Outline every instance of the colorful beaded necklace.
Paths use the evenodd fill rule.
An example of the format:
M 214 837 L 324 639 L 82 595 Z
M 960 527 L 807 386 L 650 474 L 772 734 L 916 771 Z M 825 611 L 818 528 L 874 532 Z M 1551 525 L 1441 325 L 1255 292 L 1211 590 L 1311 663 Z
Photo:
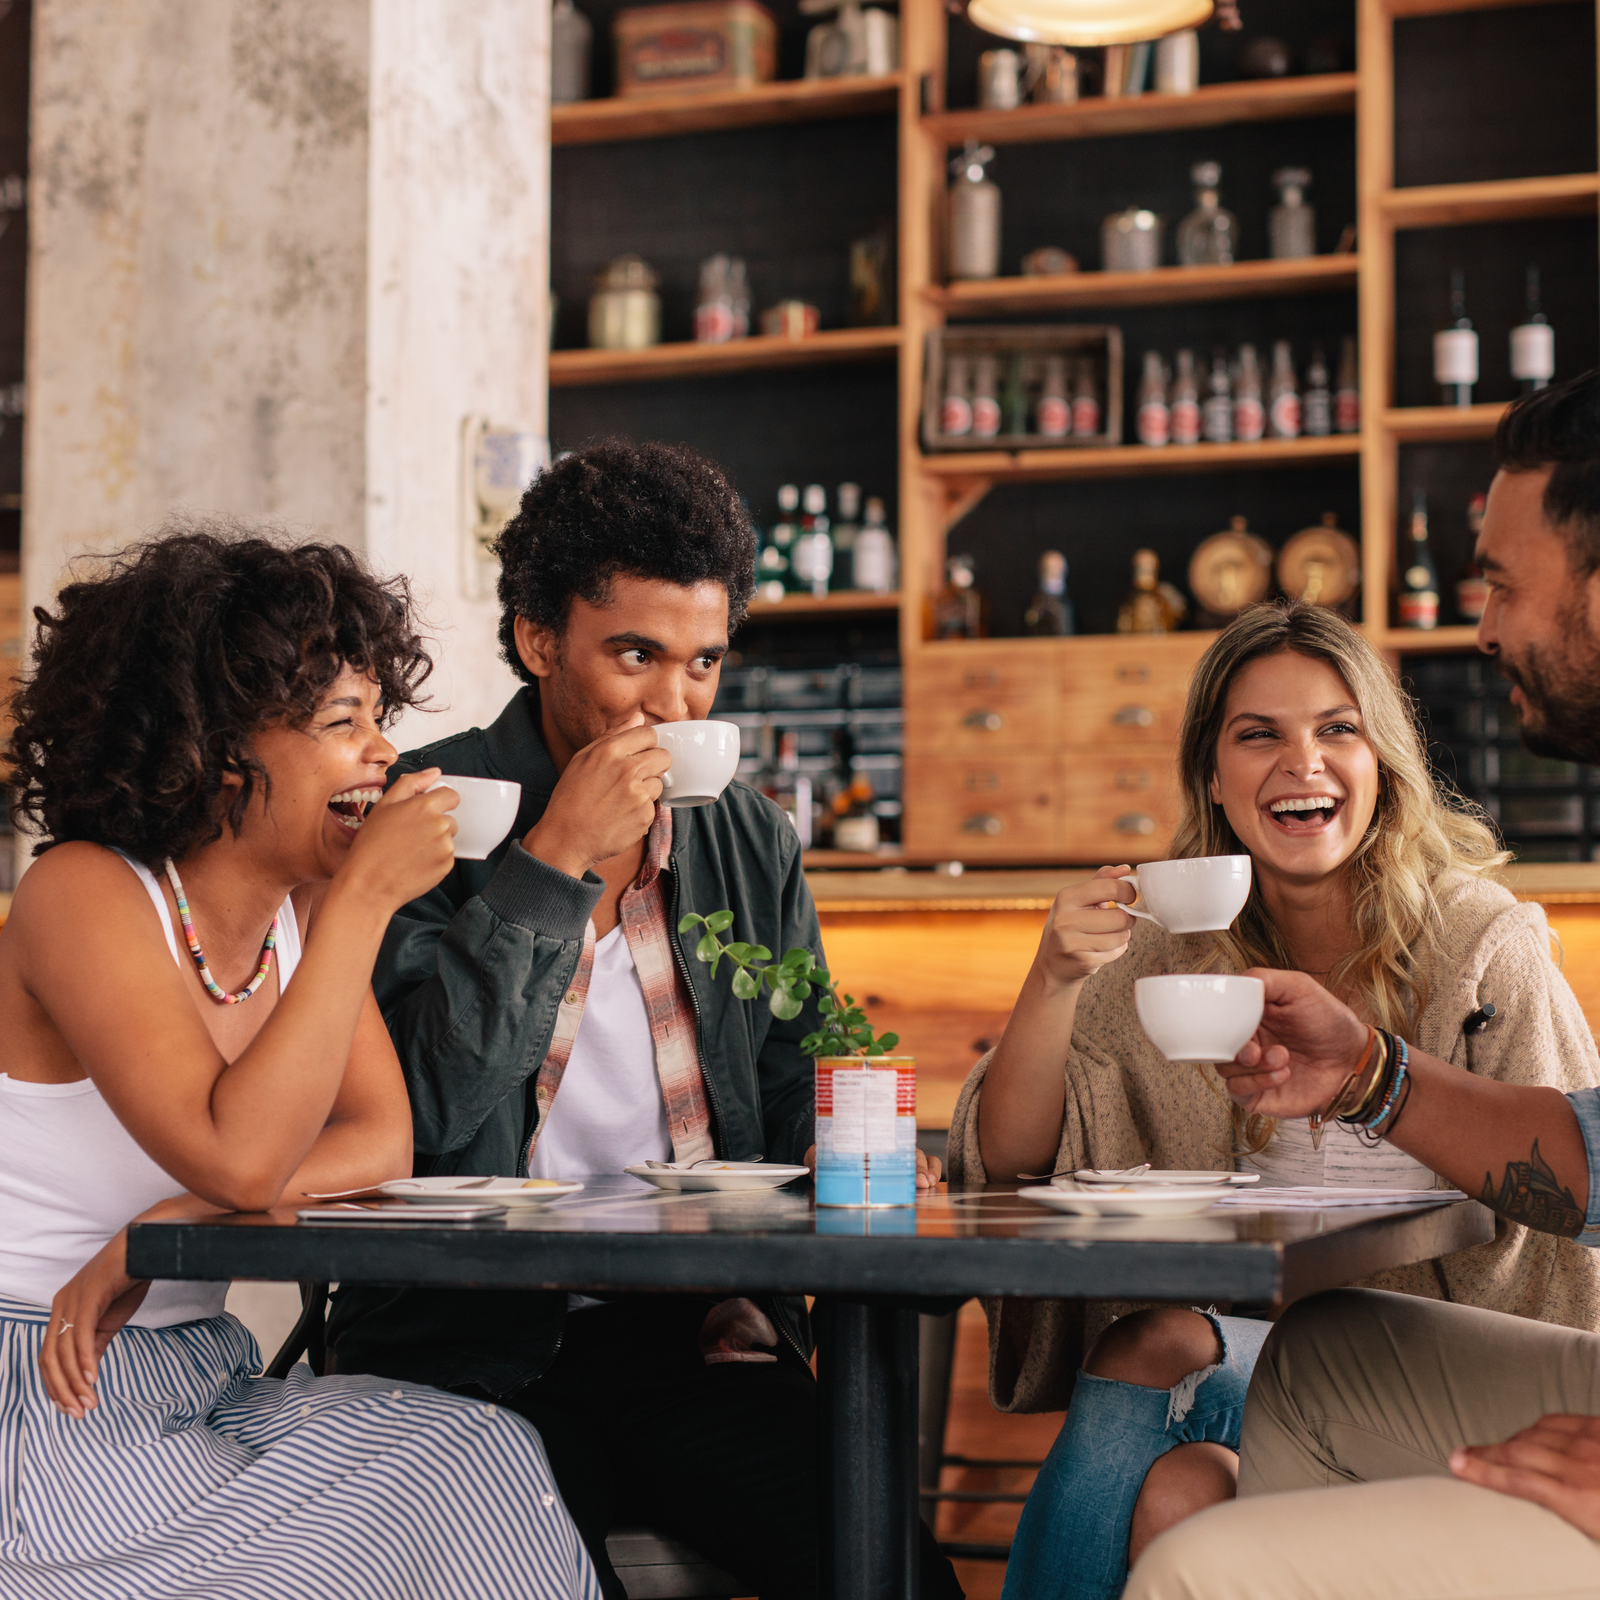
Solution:
M 210 996 L 219 1004 L 238 1004 L 250 998 L 262 985 L 270 968 L 280 926 L 280 916 L 275 914 L 263 945 L 259 968 L 254 977 L 245 988 L 235 993 L 226 992 L 213 979 L 195 932 L 184 890 L 173 861 L 169 857 L 165 861 L 165 871 L 174 893 L 185 937 L 200 977 Z

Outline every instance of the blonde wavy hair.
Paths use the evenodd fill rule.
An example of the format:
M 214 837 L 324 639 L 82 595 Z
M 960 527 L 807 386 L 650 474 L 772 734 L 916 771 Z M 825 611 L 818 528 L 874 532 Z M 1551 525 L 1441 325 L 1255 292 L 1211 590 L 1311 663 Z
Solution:
M 1328 664 L 1348 686 L 1378 761 L 1378 794 L 1373 816 L 1356 850 L 1340 869 L 1348 881 L 1355 947 L 1327 976 L 1327 988 L 1356 996 L 1372 1020 L 1388 1030 L 1406 1032 L 1423 1008 L 1441 925 L 1437 886 L 1451 872 L 1482 874 L 1509 860 L 1479 808 L 1439 784 L 1430 767 L 1414 707 L 1382 659 L 1357 629 L 1327 607 L 1279 601 L 1250 608 L 1220 633 L 1194 669 L 1180 736 L 1179 771 L 1183 809 L 1170 851 L 1174 858 L 1246 853 L 1221 806 L 1210 797 L 1230 688 L 1245 666 L 1266 657 L 1290 652 Z M 1290 969 L 1292 957 L 1253 883 L 1247 904 L 1231 931 L 1213 935 L 1215 958 L 1240 970 L 1255 966 Z M 1252 1116 L 1246 1127 L 1246 1148 L 1261 1148 L 1272 1125 Z

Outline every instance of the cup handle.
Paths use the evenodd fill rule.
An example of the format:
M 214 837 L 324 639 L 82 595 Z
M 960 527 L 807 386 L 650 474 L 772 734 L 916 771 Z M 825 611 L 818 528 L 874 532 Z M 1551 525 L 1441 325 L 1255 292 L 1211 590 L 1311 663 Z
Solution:
M 1153 913 L 1130 906 L 1117 903 L 1117 908 L 1134 917 L 1148 920 L 1165 931 L 1164 926 Z M 1137 892 L 1141 892 L 1137 872 L 1128 874 L 1120 881 L 1131 882 L 1134 886 Z

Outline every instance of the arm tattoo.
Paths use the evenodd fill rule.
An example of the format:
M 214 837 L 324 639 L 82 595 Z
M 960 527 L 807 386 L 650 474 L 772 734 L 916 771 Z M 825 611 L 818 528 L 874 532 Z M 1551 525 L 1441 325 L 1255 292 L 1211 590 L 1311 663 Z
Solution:
M 1556 1174 L 1542 1156 L 1536 1139 L 1528 1161 L 1507 1163 L 1498 1191 L 1490 1174 L 1486 1172 L 1484 1185 L 1479 1197 L 1482 1203 L 1506 1218 L 1537 1231 L 1576 1238 L 1585 1228 L 1586 1218 L 1569 1189 L 1562 1187 Z

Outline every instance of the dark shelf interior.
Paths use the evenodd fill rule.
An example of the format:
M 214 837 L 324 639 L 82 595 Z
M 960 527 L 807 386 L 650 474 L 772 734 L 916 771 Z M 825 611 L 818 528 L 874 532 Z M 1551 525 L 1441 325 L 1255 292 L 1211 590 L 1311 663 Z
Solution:
M 1022 615 L 1037 586 L 1037 559 L 1046 548 L 1062 550 L 1069 562 L 1069 588 L 1080 633 L 1113 633 L 1119 604 L 1130 586 L 1132 553 L 1139 547 L 1153 548 L 1161 558 L 1162 576 L 1187 594 L 1187 568 L 1192 551 L 1203 539 L 1229 526 L 1233 515 L 1246 515 L 1250 529 L 1277 549 L 1296 531 L 1319 522 L 1324 511 L 1335 511 L 1340 528 L 1359 538 L 1359 476 L 1354 462 L 1282 472 L 1237 472 L 1161 477 L 1157 491 L 1132 492 L 1126 479 L 999 486 L 949 533 L 948 552 L 974 555 L 977 586 L 991 598 L 991 632 L 996 637 L 1021 635 Z
M 31 0 L 22 0 L 0 12 L 0 179 L 14 174 L 26 178 L 28 171 L 28 130 Z M 27 250 L 27 211 L 0 213 L 5 225 L 0 233 L 0 389 L 7 389 L 23 379 Z M 17 496 L 22 490 L 22 417 L 0 417 L 0 497 Z M 4 570 L 20 549 L 21 511 L 0 505 L 0 570 Z
M 1400 187 L 1493 180 L 1592 171 L 1596 168 L 1596 59 L 1595 8 L 1582 0 L 1554 4 L 1397 19 L 1394 34 L 1395 131 L 1395 184 Z
M 1399 453 L 1397 526 L 1390 534 L 1395 549 L 1402 530 L 1408 523 L 1414 492 L 1418 487 L 1428 492 L 1429 540 L 1441 581 L 1440 623 L 1446 626 L 1466 622 L 1456 607 L 1455 585 L 1466 569 L 1473 542 L 1467 523 L 1468 504 L 1474 495 L 1487 492 L 1494 473 L 1493 449 L 1489 441 L 1402 446 Z

